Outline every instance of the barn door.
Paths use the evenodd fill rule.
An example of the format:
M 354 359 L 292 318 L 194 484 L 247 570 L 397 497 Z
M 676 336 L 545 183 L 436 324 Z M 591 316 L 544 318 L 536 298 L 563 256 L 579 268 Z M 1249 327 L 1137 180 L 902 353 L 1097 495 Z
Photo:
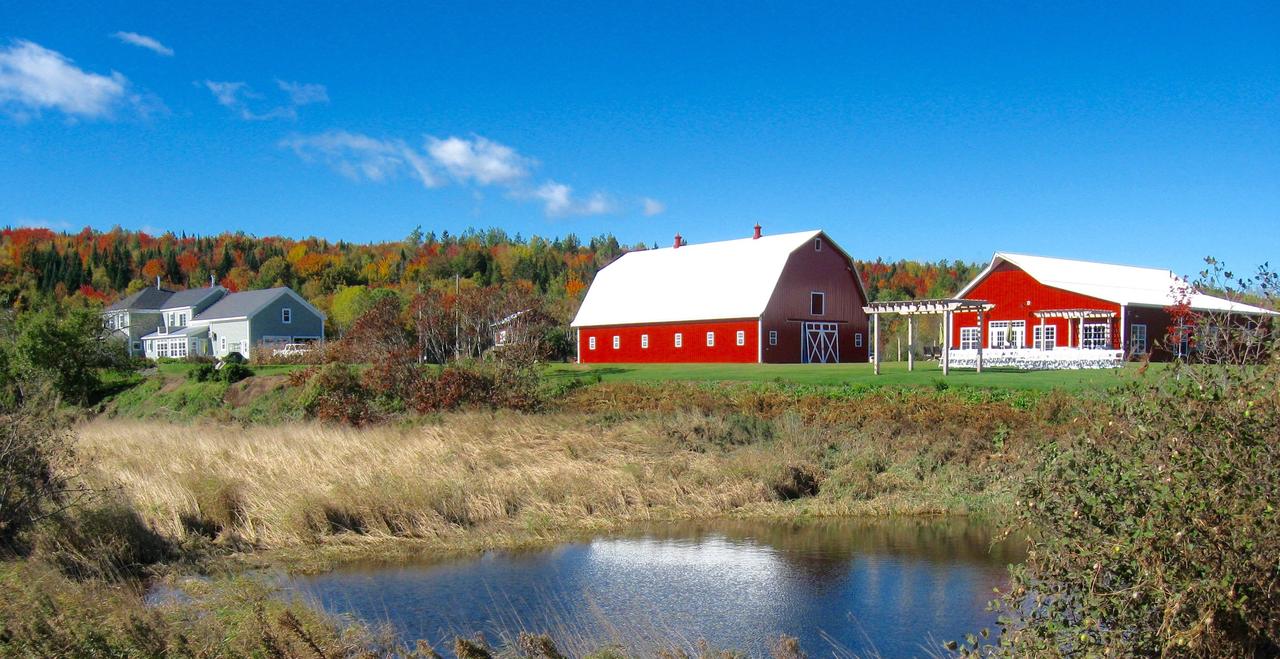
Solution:
M 804 322 L 803 334 L 802 358 L 805 363 L 839 363 L 837 323 Z

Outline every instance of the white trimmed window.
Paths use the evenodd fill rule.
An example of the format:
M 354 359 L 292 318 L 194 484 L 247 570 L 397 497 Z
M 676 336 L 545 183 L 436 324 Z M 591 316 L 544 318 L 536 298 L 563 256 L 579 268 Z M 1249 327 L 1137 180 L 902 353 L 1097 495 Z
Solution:
M 620 336 L 614 335 L 612 338 L 612 347 L 616 350 L 620 348 Z
M 960 349 L 964 350 L 980 348 L 980 331 L 978 327 L 964 327 L 960 329 Z
M 736 346 L 745 346 L 745 331 L 739 329 L 736 333 Z
M 820 316 L 825 314 L 825 293 L 816 291 L 811 292 L 811 315 Z
M 1053 350 L 1057 348 L 1056 341 L 1056 326 L 1052 325 L 1036 325 L 1033 329 L 1033 345 L 1035 349 L 1048 350 Z
M 641 348 L 646 350 L 649 346 L 649 338 L 648 334 L 641 334 Z
M 708 331 L 706 334 L 706 343 L 707 347 L 715 347 L 715 335 L 714 331 Z
M 1025 346 L 1025 321 L 991 321 L 988 323 L 989 335 L 988 347 L 993 348 L 1020 348 Z
M 1146 354 L 1148 349 L 1148 344 L 1147 325 L 1143 324 L 1132 324 L 1130 330 L 1130 350 L 1132 354 L 1139 355 Z
M 588 338 L 588 344 L 589 350 L 596 350 L 596 337 L 593 336 Z
M 291 308 L 287 307 L 281 308 L 281 322 L 284 324 L 291 324 Z
M 1103 323 L 1085 323 L 1082 329 L 1082 347 L 1085 349 L 1110 349 L 1109 332 L 1110 328 L 1109 324 Z
M 819 238 L 815 238 L 814 247 L 815 251 L 822 251 L 822 240 L 819 236 Z
M 674 347 L 678 348 L 682 348 L 683 344 L 683 334 L 678 332 L 674 334 Z
M 771 330 L 768 335 L 769 339 L 769 345 L 774 346 L 778 345 L 778 332 L 775 330 Z
M 854 345 L 857 349 L 863 347 L 863 334 L 859 332 L 854 334 Z

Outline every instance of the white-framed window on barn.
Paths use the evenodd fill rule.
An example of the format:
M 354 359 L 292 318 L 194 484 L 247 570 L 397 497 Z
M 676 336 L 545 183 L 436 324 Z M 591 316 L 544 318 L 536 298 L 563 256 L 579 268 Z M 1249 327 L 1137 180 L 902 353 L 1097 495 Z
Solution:
M 989 334 L 988 347 L 997 349 L 1006 348 L 1020 348 L 1025 346 L 1026 321 L 989 321 L 988 326 Z
M 778 343 L 778 332 L 775 330 L 770 330 L 768 336 L 769 346 L 776 346 Z
M 811 315 L 820 316 L 825 314 L 825 292 L 813 291 L 811 294 L 810 304 L 811 302 Z
M 292 316 L 291 313 L 291 308 L 287 307 L 281 308 L 281 322 L 284 324 L 290 324 Z
M 854 334 L 854 345 L 857 349 L 863 347 L 863 342 L 864 340 L 863 335 L 860 331 Z
M 1108 349 L 1110 345 L 1109 335 L 1110 327 L 1108 323 L 1085 323 L 1082 329 L 1082 347 L 1085 349 Z
M 1033 329 L 1033 348 L 1043 350 L 1052 350 L 1056 349 L 1056 335 L 1057 327 L 1053 325 L 1036 325 Z
M 614 335 L 612 338 L 612 346 L 614 350 L 620 349 L 620 336 Z
M 819 238 L 815 238 L 814 247 L 815 251 L 821 251 L 823 246 L 821 237 L 817 237 Z
M 706 343 L 707 347 L 715 347 L 715 335 L 714 331 L 708 331 L 706 334 Z
M 641 349 L 649 349 L 649 334 L 641 334 Z
M 1143 355 L 1147 353 L 1148 349 L 1148 342 L 1147 325 L 1143 324 L 1132 324 L 1130 328 L 1129 348 L 1131 353 L 1135 355 Z
M 588 346 L 589 350 L 596 350 L 596 337 L 593 336 L 588 338 Z
M 960 330 L 960 349 L 965 350 L 979 348 L 981 340 L 981 335 L 979 327 L 962 327 Z
M 735 339 L 737 346 L 745 346 L 745 331 L 741 330 L 737 330 Z
M 674 334 L 674 347 L 679 348 L 683 348 L 683 334 L 679 332 Z

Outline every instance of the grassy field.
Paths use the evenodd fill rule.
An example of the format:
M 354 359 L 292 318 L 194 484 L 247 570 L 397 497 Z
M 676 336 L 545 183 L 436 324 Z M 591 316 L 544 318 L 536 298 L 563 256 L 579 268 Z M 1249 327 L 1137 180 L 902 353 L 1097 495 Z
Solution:
M 970 370 L 953 370 L 944 378 L 938 364 L 931 363 L 917 364 L 916 371 L 908 372 L 905 363 L 882 363 L 882 374 L 876 377 L 870 364 L 607 364 L 592 365 L 558 364 L 548 368 L 548 378 L 559 379 L 599 376 L 602 381 L 633 382 L 691 381 L 779 382 L 819 386 L 872 385 L 915 387 L 934 387 L 941 381 L 954 386 L 1047 390 L 1054 389 L 1070 390 L 1101 389 L 1123 384 L 1145 376 L 1139 364 L 1131 364 L 1121 369 L 1043 371 L 987 370 L 980 374 Z M 1161 367 L 1153 364 L 1148 374 Z

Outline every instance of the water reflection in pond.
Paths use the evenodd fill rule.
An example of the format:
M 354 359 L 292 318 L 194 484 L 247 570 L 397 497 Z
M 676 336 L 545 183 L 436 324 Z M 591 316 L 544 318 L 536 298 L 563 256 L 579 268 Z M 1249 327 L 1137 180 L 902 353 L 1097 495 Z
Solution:
M 729 522 L 691 523 L 643 528 L 621 536 L 567 544 L 546 551 L 487 554 L 479 558 L 420 564 L 363 564 L 293 580 L 293 587 L 318 599 L 326 609 L 390 623 L 405 640 L 423 638 L 444 646 L 455 635 L 483 631 L 493 642 L 523 629 L 550 632 L 565 649 L 578 653 L 604 643 L 618 643 L 640 651 L 672 646 L 691 647 L 701 638 L 718 647 L 765 655 L 771 640 L 784 633 L 797 636 L 810 655 L 878 653 L 888 657 L 932 654 L 942 640 L 955 639 L 995 622 L 985 608 L 994 588 L 1006 582 L 1005 565 L 1022 559 L 1019 550 L 1008 543 L 992 546 L 986 528 L 963 520 L 912 520 L 793 523 Z

